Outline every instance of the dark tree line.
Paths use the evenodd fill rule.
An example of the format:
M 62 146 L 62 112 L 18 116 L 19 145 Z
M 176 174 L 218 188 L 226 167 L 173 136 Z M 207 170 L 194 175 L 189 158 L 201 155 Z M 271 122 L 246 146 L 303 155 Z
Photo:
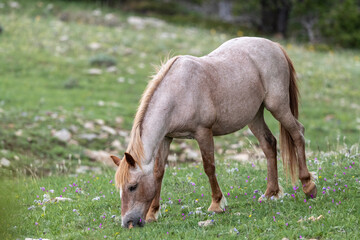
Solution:
M 115 7 L 127 10 L 131 10 L 143 12 L 156 12 L 159 14 L 185 14 L 191 12 L 195 12 L 205 17 L 215 18 L 214 16 L 223 21 L 239 25 L 239 27 L 244 25 L 257 30 L 264 34 L 277 35 L 284 37 L 291 37 L 298 38 L 312 42 L 324 41 L 329 42 L 347 47 L 360 47 L 360 0 L 250 0 L 146 0 L 77 0 L 79 1 L 96 2 L 104 6 Z

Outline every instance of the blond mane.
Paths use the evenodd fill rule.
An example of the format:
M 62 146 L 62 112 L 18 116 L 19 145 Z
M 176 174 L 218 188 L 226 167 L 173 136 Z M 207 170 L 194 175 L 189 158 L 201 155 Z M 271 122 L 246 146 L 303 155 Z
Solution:
M 127 148 L 126 152 L 130 154 L 134 159 L 137 165 L 141 168 L 141 162 L 144 156 L 144 150 L 142 142 L 141 137 L 142 124 L 151 99 L 154 93 L 169 70 L 174 63 L 180 56 L 176 56 L 164 62 L 166 63 L 162 64 L 157 73 L 153 76 L 151 81 L 148 84 L 141 98 L 139 107 L 136 114 L 131 132 L 130 141 Z M 130 166 L 125 162 L 127 161 L 122 160 L 119 165 L 115 177 L 117 187 L 119 187 L 125 183 L 129 178 L 129 172 Z

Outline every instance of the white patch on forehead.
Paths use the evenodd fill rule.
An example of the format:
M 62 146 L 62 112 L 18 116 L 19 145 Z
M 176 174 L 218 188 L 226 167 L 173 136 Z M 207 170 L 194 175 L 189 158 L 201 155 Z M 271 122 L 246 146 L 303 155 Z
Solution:
M 120 192 L 119 190 L 120 194 L 120 199 L 122 196 L 122 188 L 120 186 Z

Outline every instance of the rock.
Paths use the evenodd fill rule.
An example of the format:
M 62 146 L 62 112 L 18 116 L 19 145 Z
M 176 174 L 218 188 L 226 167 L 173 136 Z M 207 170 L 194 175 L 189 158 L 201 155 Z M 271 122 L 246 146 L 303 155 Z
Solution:
M 66 142 L 68 142 L 71 138 L 71 134 L 67 129 L 63 129 L 59 131 L 57 131 L 54 133 L 54 137 L 61 141 Z
M 11 1 L 8 3 L 11 8 L 16 8 L 16 9 L 20 8 L 20 4 L 18 2 L 14 1 Z
M 102 130 L 112 135 L 116 135 L 117 131 L 114 129 L 108 126 L 105 125 L 101 127 Z
M 85 155 L 91 159 L 96 161 L 101 162 L 106 165 L 113 167 L 115 167 L 115 165 L 110 157 L 110 154 L 106 152 L 101 150 L 99 151 L 87 149 L 84 152 Z
M 193 160 L 197 160 L 199 159 L 199 155 L 198 152 L 189 148 L 186 148 L 185 150 L 186 158 L 189 159 Z
M 4 158 L 3 157 L 0 161 L 0 165 L 2 166 L 9 167 L 11 163 L 8 159 Z
M 198 226 L 203 227 L 210 226 L 208 225 L 213 225 L 213 220 L 205 220 L 207 221 L 202 221 L 198 222 Z
M 123 150 L 124 148 L 119 140 L 114 140 L 111 144 L 111 146 L 118 150 Z
M 97 68 L 90 68 L 92 69 L 88 69 L 87 73 L 91 75 L 101 75 L 102 74 L 102 70 Z
M 104 125 L 105 123 L 106 122 L 102 119 L 97 119 L 96 118 L 95 123 L 99 125 Z
M 98 138 L 98 135 L 93 133 L 86 133 L 84 134 L 80 134 L 79 137 L 81 139 L 85 139 L 89 141 L 93 141 L 91 140 Z
M 115 122 L 119 125 L 123 124 L 124 121 L 122 117 L 119 116 L 115 118 Z
M 231 159 L 241 162 L 247 162 L 249 159 L 249 154 L 245 153 L 241 153 L 239 154 L 226 157 L 229 159 Z
M 15 135 L 19 137 L 22 136 L 23 132 L 22 129 L 20 129 L 16 131 L 15 134 Z
M 89 44 L 88 47 L 92 50 L 97 50 L 101 48 L 101 44 L 100 44 L 96 42 L 93 42 Z
M 100 174 L 102 172 L 100 167 L 96 167 L 84 166 L 80 166 L 76 169 L 76 173 L 81 174 L 89 172 L 94 172 L 92 173 Z
M 145 27 L 149 26 L 157 28 L 159 28 L 165 25 L 165 22 L 162 20 L 154 18 L 143 18 L 135 16 L 129 16 L 127 20 L 128 23 L 133 26 L 138 30 L 144 29 Z
M 113 73 L 117 71 L 117 67 L 115 66 L 111 66 L 107 68 L 106 71 L 110 73 Z
M 56 197 L 50 201 L 53 202 L 59 202 L 72 201 L 72 199 L 71 198 L 59 197 Z
M 92 130 L 94 130 L 95 127 L 93 122 L 88 121 L 84 123 L 84 128 Z

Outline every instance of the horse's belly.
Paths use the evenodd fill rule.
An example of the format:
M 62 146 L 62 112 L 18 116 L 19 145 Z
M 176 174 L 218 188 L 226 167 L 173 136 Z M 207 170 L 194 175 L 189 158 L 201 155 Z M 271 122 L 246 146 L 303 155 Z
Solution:
M 255 116 L 256 115 L 252 115 L 245 119 L 243 118 L 231 121 L 228 119 L 224 121 L 219 121 L 214 124 L 212 128 L 213 134 L 215 136 L 217 136 L 229 134 L 237 131 L 243 128 L 249 123 L 251 122 L 251 121 Z
M 235 97 L 230 101 L 238 100 L 238 102 L 230 104 L 230 103 L 223 105 L 218 107 L 216 120 L 212 128 L 213 132 L 215 136 L 228 134 L 239 130 L 243 128 L 250 123 L 255 117 L 262 103 L 263 99 L 261 95 L 252 94 L 251 97 L 243 99 L 238 99 Z

